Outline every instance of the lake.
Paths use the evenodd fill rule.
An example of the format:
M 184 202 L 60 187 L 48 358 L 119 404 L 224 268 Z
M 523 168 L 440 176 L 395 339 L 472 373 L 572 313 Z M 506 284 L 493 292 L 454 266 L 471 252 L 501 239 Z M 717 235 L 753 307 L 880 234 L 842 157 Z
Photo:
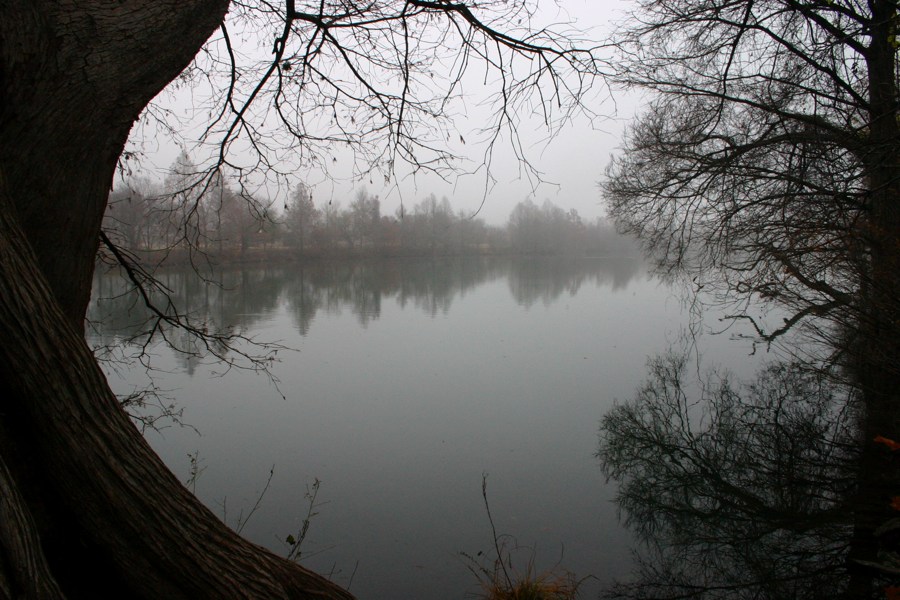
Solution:
M 286 555 L 286 536 L 296 535 L 310 506 L 305 493 L 321 480 L 308 534 L 301 547 L 301 563 L 347 586 L 360 598 L 463 598 L 479 589 L 463 553 L 488 565 L 493 549 L 492 532 L 482 496 L 483 475 L 497 533 L 524 548 L 515 555 L 521 569 L 530 558 L 538 571 L 559 566 L 588 579 L 582 597 L 590 597 L 611 578 L 626 576 L 631 567 L 630 534 L 618 523 L 614 486 L 605 482 L 597 464 L 598 422 L 616 401 L 630 399 L 645 377 L 647 358 L 676 343 L 689 322 L 688 310 L 673 289 L 648 275 L 641 261 L 635 258 L 518 260 L 477 258 L 469 259 L 379 261 L 233 269 L 219 273 L 223 286 L 203 282 L 190 272 L 170 271 L 160 274 L 178 308 L 214 325 L 231 324 L 253 339 L 283 346 L 269 368 L 273 377 L 178 353 L 156 338 L 147 347 L 142 363 L 105 362 L 112 389 L 125 395 L 153 381 L 163 396 L 173 397 L 187 427 L 169 426 L 145 435 L 174 472 L 188 485 L 219 515 L 253 541 Z M 145 314 L 117 276 L 99 274 L 89 314 L 88 342 L 95 347 L 119 344 L 139 331 Z M 703 351 L 741 375 L 751 375 L 758 363 L 749 346 L 727 334 L 702 337 Z M 190 348 L 188 337 L 175 331 L 173 341 Z M 114 352 L 135 355 L 134 344 Z

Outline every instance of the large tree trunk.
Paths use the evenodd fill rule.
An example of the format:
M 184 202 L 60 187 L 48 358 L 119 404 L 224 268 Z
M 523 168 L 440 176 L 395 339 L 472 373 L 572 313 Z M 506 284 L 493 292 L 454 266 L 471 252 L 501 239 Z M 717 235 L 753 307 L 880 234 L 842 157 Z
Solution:
M 850 554 L 851 568 L 850 598 L 869 597 L 874 593 L 872 579 L 873 569 L 859 563 L 877 563 L 885 551 L 898 552 L 898 535 L 876 535 L 877 531 L 897 516 L 891 499 L 900 495 L 900 456 L 874 441 L 880 436 L 900 442 L 900 291 L 900 124 L 897 119 L 900 96 L 896 74 L 895 26 L 898 13 L 895 1 L 872 2 L 873 18 L 872 42 L 866 56 L 869 87 L 869 134 L 868 152 L 862 157 L 868 174 L 869 192 L 867 218 L 863 225 L 862 242 L 869 250 L 866 263 L 860 267 L 862 278 L 859 295 L 857 342 L 851 345 L 851 369 L 862 395 L 865 413 L 862 426 L 863 446 L 860 468 L 858 498 Z
M 3 0 L 0 30 L 0 325 L 4 338 L 0 351 L 0 598 L 319 598 L 351 598 L 349 594 L 324 579 L 237 536 L 190 494 L 154 454 L 120 407 L 83 338 L 83 326 L 103 210 L 117 160 L 133 122 L 147 102 L 185 67 L 223 17 L 228 2 L 221 0 Z
M 80 329 L 90 295 L 91 274 L 99 240 L 98 233 L 115 167 L 132 125 L 146 105 L 162 88 L 184 70 L 203 43 L 223 20 L 228 0 L 3 0 L 0 38 L 0 158 L 22 229 L 31 243 L 41 269 L 66 316 Z

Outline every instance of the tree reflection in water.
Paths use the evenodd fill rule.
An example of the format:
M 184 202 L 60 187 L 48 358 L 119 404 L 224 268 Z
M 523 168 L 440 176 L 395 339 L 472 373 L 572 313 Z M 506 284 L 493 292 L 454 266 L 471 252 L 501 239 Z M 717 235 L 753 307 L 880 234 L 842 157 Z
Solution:
M 634 580 L 617 583 L 605 593 L 607 598 L 765 598 L 885 597 L 890 559 L 885 557 L 886 536 L 880 535 L 881 563 L 877 568 L 852 559 L 854 544 L 864 543 L 873 536 L 860 535 L 858 523 L 870 520 L 860 516 L 870 491 L 857 478 L 874 459 L 863 455 L 859 438 L 860 408 L 856 392 L 831 380 L 827 374 L 797 363 L 773 363 L 761 370 L 754 382 L 736 382 L 726 373 L 714 372 L 694 383 L 693 370 L 683 355 L 672 353 L 650 361 L 650 377 L 632 401 L 617 406 L 602 419 L 598 456 L 606 476 L 621 483 L 617 499 L 622 517 L 640 542 Z M 876 460 L 897 461 L 886 448 Z M 886 507 L 888 501 L 879 497 L 874 503 Z
M 549 305 L 567 294 L 571 295 L 587 282 L 607 285 L 614 290 L 624 289 L 630 280 L 645 274 L 644 261 L 636 255 L 578 259 L 546 257 L 527 259 L 492 257 L 465 257 L 390 259 L 350 261 L 318 261 L 269 267 L 253 266 L 226 268 L 202 278 L 190 268 L 165 269 L 153 274 L 161 286 L 152 297 L 158 306 L 176 310 L 198 327 L 213 332 L 246 330 L 277 312 L 282 305 L 292 316 L 300 335 L 307 335 L 319 311 L 334 314 L 348 309 L 363 326 L 379 318 L 383 300 L 395 297 L 400 306 L 412 305 L 432 316 L 447 312 L 457 299 L 476 287 L 504 277 L 517 304 L 528 307 L 537 302 Z M 87 328 L 94 346 L 113 346 L 124 341 L 144 346 L 151 334 L 159 337 L 155 314 L 147 309 L 129 281 L 116 272 L 98 272 L 95 276 L 93 299 L 88 309 L 88 323 L 102 323 L 102 328 Z M 175 334 L 169 340 L 184 351 L 185 360 L 197 357 L 201 349 L 189 347 L 193 340 Z

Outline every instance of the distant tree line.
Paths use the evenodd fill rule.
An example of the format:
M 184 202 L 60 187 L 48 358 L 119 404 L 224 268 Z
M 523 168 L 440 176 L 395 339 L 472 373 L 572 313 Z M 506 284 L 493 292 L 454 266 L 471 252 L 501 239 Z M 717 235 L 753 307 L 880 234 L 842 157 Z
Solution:
M 540 206 L 528 198 L 514 207 L 505 226 L 493 226 L 460 210 L 454 211 L 450 199 L 429 195 L 410 208 L 402 207 L 393 214 L 382 214 L 380 198 L 360 188 L 346 206 L 334 199 L 316 205 L 310 188 L 300 183 L 291 192 L 281 212 L 274 211 L 268 201 L 262 201 L 243 190 L 237 190 L 222 176 L 203 188 L 191 185 L 192 166 L 187 155 L 181 154 L 162 186 L 146 179 L 130 178 L 111 193 L 104 223 L 107 235 L 123 248 L 134 252 L 173 251 L 183 248 L 240 258 L 249 252 L 280 252 L 296 256 L 446 256 L 480 254 L 507 254 L 549 256 L 619 255 L 637 253 L 630 240 L 616 234 L 612 225 L 601 219 L 586 222 L 575 209 L 565 210 L 547 200 Z

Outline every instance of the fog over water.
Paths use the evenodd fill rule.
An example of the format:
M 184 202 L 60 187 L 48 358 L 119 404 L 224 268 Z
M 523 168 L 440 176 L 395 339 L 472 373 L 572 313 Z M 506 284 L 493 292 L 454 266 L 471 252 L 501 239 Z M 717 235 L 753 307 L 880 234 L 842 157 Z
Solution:
M 233 526 L 248 515 L 275 466 L 270 485 L 242 533 L 284 555 L 286 535 L 295 534 L 308 508 L 303 494 L 316 479 L 322 480 L 315 517 L 303 546 L 304 565 L 333 576 L 361 598 L 460 598 L 478 586 L 460 553 L 488 556 L 493 544 L 481 494 L 483 473 L 497 530 L 532 548 L 538 569 L 560 565 L 579 575 L 599 578 L 585 583 L 586 598 L 612 577 L 625 575 L 630 569 L 629 534 L 618 524 L 613 487 L 605 483 L 596 460 L 599 422 L 616 400 L 629 400 L 646 376 L 646 360 L 676 342 L 689 320 L 684 304 L 672 289 L 648 275 L 640 260 L 630 259 L 454 259 L 356 262 L 230 270 L 221 274 L 224 288 L 201 282 L 190 272 L 160 273 L 178 305 L 213 324 L 234 323 L 248 336 L 288 347 L 270 367 L 278 388 L 262 375 L 234 369 L 222 375 L 221 365 L 180 355 L 160 343 L 150 343 L 148 360 L 157 386 L 177 399 L 188 427 L 171 427 L 146 434 L 157 451 L 184 482 L 190 478 L 192 454 L 200 461 L 195 493 Z M 94 346 L 113 343 L 137 332 L 141 313 L 113 276 L 98 275 L 89 317 L 104 327 L 87 335 Z M 727 334 L 700 339 L 700 346 L 718 362 L 748 377 L 760 362 L 745 343 L 730 341 Z M 106 365 L 114 390 L 125 395 L 148 382 L 143 368 Z

